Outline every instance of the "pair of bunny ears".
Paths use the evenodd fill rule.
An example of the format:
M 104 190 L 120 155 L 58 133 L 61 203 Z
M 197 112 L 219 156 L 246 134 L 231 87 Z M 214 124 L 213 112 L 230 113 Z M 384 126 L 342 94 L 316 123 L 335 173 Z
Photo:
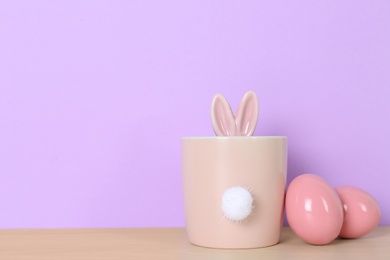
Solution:
M 216 94 L 212 102 L 211 111 L 211 118 L 214 131 L 217 136 L 250 136 L 254 133 L 256 126 L 258 118 L 258 102 L 256 94 L 252 91 L 250 91 L 245 94 L 240 103 L 235 116 L 228 102 L 224 96 L 220 94 Z

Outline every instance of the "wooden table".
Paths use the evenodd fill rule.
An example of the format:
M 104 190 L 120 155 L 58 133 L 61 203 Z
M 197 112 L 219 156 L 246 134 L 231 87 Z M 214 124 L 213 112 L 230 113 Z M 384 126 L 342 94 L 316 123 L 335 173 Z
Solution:
M 386 227 L 379 227 L 363 238 L 350 240 L 338 239 L 326 246 L 313 246 L 305 243 L 295 236 L 289 228 L 283 228 L 281 240 L 279 244 L 271 247 L 245 250 L 208 249 L 192 245 L 187 240 L 184 228 L 169 228 L 145 229 L 141 228 L 129 229 L 48 229 L 14 230 L 0 230 L 0 260 L 21 259 L 25 260 L 36 259 L 137 259 L 151 259 L 155 260 L 166 259 L 172 260 L 179 259 L 223 259 L 308 259 L 312 260 L 327 259 L 390 259 L 390 226 Z

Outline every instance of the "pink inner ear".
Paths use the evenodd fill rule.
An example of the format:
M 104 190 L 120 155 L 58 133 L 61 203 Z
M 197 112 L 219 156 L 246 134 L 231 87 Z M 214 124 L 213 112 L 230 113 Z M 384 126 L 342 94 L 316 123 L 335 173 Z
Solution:
M 236 117 L 237 131 L 241 136 L 251 136 L 254 132 L 256 127 L 258 116 L 258 103 L 256 95 L 254 92 L 250 91 L 244 97 L 239 106 Z
M 235 117 L 227 101 L 221 94 L 217 94 L 214 98 L 212 106 L 211 116 L 214 130 L 217 136 L 229 136 L 236 135 Z

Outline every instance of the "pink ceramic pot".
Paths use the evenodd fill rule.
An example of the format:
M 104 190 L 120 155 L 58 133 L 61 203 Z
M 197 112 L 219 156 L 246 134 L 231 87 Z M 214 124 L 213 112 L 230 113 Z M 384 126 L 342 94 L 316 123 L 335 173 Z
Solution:
M 196 245 L 215 248 L 253 248 L 270 246 L 279 243 L 282 221 L 286 180 L 287 152 L 287 137 L 240 137 L 191 137 L 182 139 L 182 165 L 184 202 L 187 234 L 190 242 Z M 248 201 L 252 204 L 248 212 L 242 210 L 237 212 L 237 207 L 231 212 L 230 203 L 234 206 L 242 202 L 248 211 Z M 236 193 L 228 193 L 232 187 L 237 187 L 245 193 L 242 197 L 235 199 Z M 253 200 L 248 200 L 248 194 Z

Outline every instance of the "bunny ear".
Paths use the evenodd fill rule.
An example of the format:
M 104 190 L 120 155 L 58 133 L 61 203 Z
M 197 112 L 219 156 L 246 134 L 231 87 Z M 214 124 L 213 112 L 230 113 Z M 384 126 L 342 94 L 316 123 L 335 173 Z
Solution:
M 236 135 L 236 127 L 235 118 L 232 110 L 228 102 L 222 94 L 216 94 L 212 102 L 211 113 L 212 124 L 216 135 L 219 136 L 229 136 Z
M 253 134 L 256 127 L 258 116 L 258 103 L 256 94 L 252 90 L 246 93 L 241 101 L 237 111 L 236 118 L 237 129 L 238 135 L 245 136 L 250 136 Z

